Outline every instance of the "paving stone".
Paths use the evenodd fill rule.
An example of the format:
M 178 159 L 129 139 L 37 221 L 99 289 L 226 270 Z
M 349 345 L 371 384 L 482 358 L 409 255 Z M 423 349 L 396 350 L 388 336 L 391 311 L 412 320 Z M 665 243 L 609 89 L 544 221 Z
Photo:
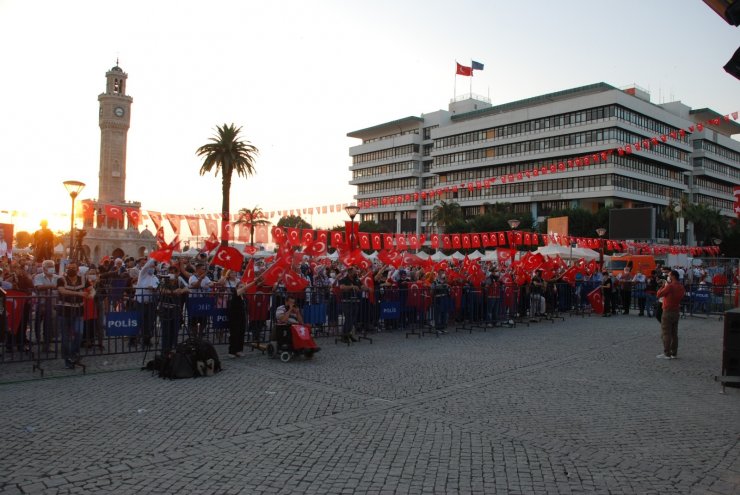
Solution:
M 377 493 L 740 493 L 740 390 L 730 388 L 724 396 L 713 379 L 720 367 L 722 323 L 715 320 L 683 319 L 679 324 L 681 359 L 665 362 L 654 359 L 660 348 L 658 324 L 653 320 L 622 315 L 606 322 L 595 317 L 481 332 L 453 332 L 440 338 L 406 339 L 403 333 L 383 332 L 371 343 L 334 347 L 333 341 L 318 341 L 323 350 L 311 361 L 295 360 L 287 364 L 253 353 L 240 360 L 224 360 L 224 373 L 205 379 L 166 381 L 136 370 L 136 355 L 109 357 L 104 367 L 89 359 L 88 374 L 10 384 L 24 372 L 0 363 L 0 389 L 5 403 L 0 413 L 5 448 L 0 453 L 0 493 L 31 487 L 62 493 Z

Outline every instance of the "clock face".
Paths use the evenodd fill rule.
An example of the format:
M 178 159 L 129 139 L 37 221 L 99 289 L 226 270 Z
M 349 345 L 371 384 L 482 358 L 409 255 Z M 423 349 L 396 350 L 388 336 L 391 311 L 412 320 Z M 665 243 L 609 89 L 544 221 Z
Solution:
M 114 110 L 115 115 L 119 117 L 122 117 L 124 114 L 124 109 L 121 107 L 116 107 Z

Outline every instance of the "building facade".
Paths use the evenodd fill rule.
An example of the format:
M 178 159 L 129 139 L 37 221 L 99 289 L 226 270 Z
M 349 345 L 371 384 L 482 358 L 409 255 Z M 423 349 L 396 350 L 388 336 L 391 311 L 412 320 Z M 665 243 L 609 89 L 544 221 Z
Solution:
M 683 200 L 695 203 L 704 203 L 720 210 L 723 215 L 735 217 L 733 187 L 740 184 L 740 143 L 730 137 L 740 132 L 740 125 L 708 109 L 694 110 L 680 102 L 652 104 L 648 93 L 637 86 L 622 91 L 603 82 L 494 106 L 485 98 L 474 96 L 454 99 L 446 111 L 440 110 L 418 117 L 412 116 L 349 133 L 349 137 L 361 139 L 362 143 L 350 148 L 352 185 L 357 186 L 356 199 L 361 206 L 361 221 L 374 220 L 395 233 L 431 233 L 430 221 L 435 202 L 442 200 L 459 202 L 467 218 L 481 214 L 485 203 L 511 202 L 516 213 L 529 212 L 534 221 L 543 221 L 552 211 L 578 207 L 593 211 L 602 208 L 654 207 L 659 220 L 664 209 Z M 598 154 L 658 136 L 675 137 L 626 154 L 610 153 L 607 158 L 585 167 L 574 167 L 558 173 L 533 176 L 528 172 L 555 163 L 565 163 L 587 154 Z M 721 120 L 690 132 L 679 131 L 717 117 Z M 657 238 L 668 237 L 665 222 L 658 221 Z M 446 193 L 423 198 L 422 192 L 441 189 Z M 489 187 L 457 187 L 463 184 L 483 184 Z M 496 178 L 513 176 L 517 180 L 504 182 Z M 404 198 L 404 201 L 385 202 L 388 197 Z
M 99 105 L 100 149 L 99 176 L 99 197 L 95 200 L 87 201 L 90 213 L 84 216 L 82 237 L 82 250 L 90 261 L 97 262 L 104 256 L 120 256 L 124 254 L 137 256 L 141 256 L 155 248 L 156 242 L 152 233 L 146 230 L 140 233 L 138 226 L 131 218 L 140 218 L 139 212 L 142 205 L 138 202 L 125 200 L 127 136 L 131 120 L 131 109 L 133 98 L 126 93 L 127 75 L 117 64 L 106 73 L 105 91 L 98 96 Z M 115 218 L 110 215 L 112 211 L 121 215 Z

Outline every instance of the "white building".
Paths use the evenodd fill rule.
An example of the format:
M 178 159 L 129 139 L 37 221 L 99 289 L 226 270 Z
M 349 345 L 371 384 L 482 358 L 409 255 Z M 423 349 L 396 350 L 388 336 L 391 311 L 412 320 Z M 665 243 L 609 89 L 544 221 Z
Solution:
M 434 204 L 440 199 L 459 202 L 467 218 L 482 213 L 483 203 L 510 202 L 518 212 L 530 212 L 534 220 L 558 209 L 580 207 L 594 211 L 601 207 L 628 208 L 650 206 L 657 208 L 657 218 L 670 201 L 686 200 L 719 208 L 723 215 L 734 217 L 733 185 L 740 185 L 740 143 L 730 137 L 740 132 L 736 114 L 728 120 L 710 109 L 693 110 L 680 102 L 652 104 L 648 93 L 637 86 L 621 90 L 602 82 L 495 106 L 486 98 L 475 96 L 453 99 L 447 111 L 439 110 L 419 117 L 411 116 L 348 133 L 349 137 L 361 139 L 362 143 L 350 149 L 352 179 L 349 184 L 357 186 L 356 198 L 361 207 L 361 221 L 374 220 L 393 232 L 426 233 Z M 662 136 L 669 138 L 623 155 L 616 153 L 588 166 L 568 168 L 568 161 Z M 564 163 L 565 171 L 535 176 L 528 172 L 555 163 Z M 445 193 L 422 199 L 422 192 L 447 189 Z M 666 237 L 666 227 L 659 219 L 657 237 Z M 516 180 L 503 183 L 499 178 L 513 176 Z M 695 125 L 699 122 L 706 124 L 700 132 Z M 705 122 L 719 117 L 719 124 Z M 459 185 L 477 185 L 471 189 Z

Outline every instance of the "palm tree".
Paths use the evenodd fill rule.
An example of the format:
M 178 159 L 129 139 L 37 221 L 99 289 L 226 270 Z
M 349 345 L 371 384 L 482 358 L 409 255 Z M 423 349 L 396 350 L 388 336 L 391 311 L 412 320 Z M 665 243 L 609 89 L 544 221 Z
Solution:
M 270 225 L 271 223 L 265 216 L 262 209 L 257 205 L 253 209 L 241 208 L 238 213 L 238 218 L 235 223 L 235 225 L 243 224 L 249 226 L 250 236 L 250 245 L 254 247 L 254 235 L 256 226 L 261 225 Z
M 715 237 L 722 238 L 726 232 L 726 228 L 725 221 L 721 214 L 721 211 L 703 203 L 697 204 L 690 204 L 686 206 L 685 216 L 687 220 L 692 222 L 694 227 L 694 237 L 697 242 L 703 242 L 704 245 L 711 245 L 711 239 Z
M 196 155 L 205 158 L 199 172 L 201 176 L 215 169 L 216 177 L 221 171 L 222 177 L 222 226 L 229 221 L 231 176 L 235 171 L 238 176 L 246 177 L 255 173 L 255 160 L 259 150 L 249 142 L 241 140 L 239 135 L 241 128 L 236 128 L 234 124 L 229 125 L 217 126 L 217 133 L 210 140 L 211 142 L 200 147 L 196 150 Z M 222 238 L 221 245 L 228 246 L 228 238 Z
M 432 211 L 431 224 L 441 227 L 444 233 L 444 228 L 455 223 L 457 221 L 464 220 L 462 209 L 458 202 L 450 201 L 452 202 L 441 201 L 440 204 L 436 205 Z

